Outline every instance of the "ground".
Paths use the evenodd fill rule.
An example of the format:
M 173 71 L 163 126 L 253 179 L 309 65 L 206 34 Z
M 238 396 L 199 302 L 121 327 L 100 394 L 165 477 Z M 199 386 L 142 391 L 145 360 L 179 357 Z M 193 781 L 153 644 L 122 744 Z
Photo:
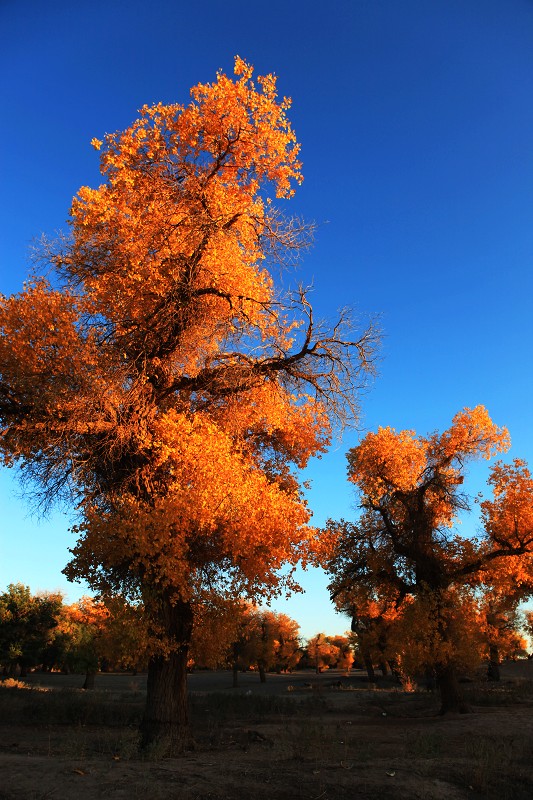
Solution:
M 231 689 L 231 675 L 226 672 L 191 674 L 190 683 L 195 748 L 178 759 L 160 759 L 155 751 L 146 759 L 138 758 L 136 726 L 142 710 L 145 676 L 98 675 L 95 692 L 82 692 L 83 677 L 33 674 L 25 682 L 34 688 L 0 688 L 0 800 L 209 800 L 295 800 L 354 800 L 458 800 L 467 799 L 530 800 L 533 794 L 533 661 L 505 665 L 500 685 L 477 682 L 465 686 L 474 713 L 438 717 L 438 698 L 425 691 L 406 692 L 383 679 L 369 685 L 362 672 L 270 675 L 264 685 L 254 673 L 241 674 L 239 689 Z

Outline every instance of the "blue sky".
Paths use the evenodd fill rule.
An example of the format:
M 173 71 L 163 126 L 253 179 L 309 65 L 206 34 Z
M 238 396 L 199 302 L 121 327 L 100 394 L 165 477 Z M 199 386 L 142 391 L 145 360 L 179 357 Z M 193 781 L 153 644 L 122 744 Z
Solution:
M 508 425 L 514 445 L 509 456 L 533 461 L 533 439 L 531 422 L 533 318 L 530 307 L 533 290 L 533 2 L 527 0 L 340 0 L 327 4 L 313 0 L 260 4 L 206 0 L 199 6 L 174 0 L 79 0 L 4 0 L 0 5 L 0 94 L 5 119 L 0 131 L 0 289 L 5 295 L 19 290 L 28 272 L 31 240 L 65 228 L 70 200 L 80 186 L 99 184 L 98 158 L 89 140 L 127 126 L 146 102 L 187 102 L 191 85 L 213 79 L 218 68 L 230 73 L 236 53 L 252 63 L 258 73 L 276 72 L 281 94 L 293 97 L 291 119 L 302 146 L 305 181 L 286 210 L 318 223 L 315 247 L 284 281 L 312 283 L 316 316 L 333 320 L 339 306 L 352 305 L 364 319 L 379 314 L 384 333 L 378 379 L 362 400 L 361 432 L 383 424 L 425 432 L 447 427 L 456 411 L 482 402 L 498 424 Z M 0 472 L 0 588 L 20 580 L 34 590 L 62 588 L 73 601 L 84 588 L 67 584 L 61 573 L 73 542 L 67 514 L 57 511 L 46 521 L 32 519 L 11 472 Z M 317 522 L 355 515 L 353 492 L 346 481 L 345 451 L 358 442 L 358 431 L 350 431 L 306 471 L 314 483 L 309 498 Z M 345 631 L 349 621 L 333 613 L 320 572 L 301 577 L 307 593 L 277 607 L 299 620 L 304 635 Z M 483 464 L 470 470 L 470 491 L 482 491 L 489 469 Z M 465 535 L 476 530 L 474 517 L 462 523 Z

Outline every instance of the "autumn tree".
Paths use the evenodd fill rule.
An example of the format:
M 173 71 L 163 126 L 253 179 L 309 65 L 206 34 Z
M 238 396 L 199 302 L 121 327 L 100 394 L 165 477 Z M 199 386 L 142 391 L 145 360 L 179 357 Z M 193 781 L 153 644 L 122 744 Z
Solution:
M 487 678 L 496 681 L 500 679 L 499 665 L 504 658 L 512 657 L 525 646 L 522 633 L 523 619 L 521 604 L 533 595 L 533 555 L 499 559 L 483 568 L 473 576 L 471 583 L 477 593 L 486 651 L 485 655 L 488 662 Z
M 103 604 L 91 597 L 85 596 L 75 603 L 63 607 L 58 632 L 62 637 L 64 641 L 63 663 L 68 666 L 69 671 L 85 673 L 85 678 L 82 688 L 87 690 L 94 689 L 95 676 L 99 669 L 104 647 L 103 643 L 110 612 Z
M 338 657 L 334 665 L 336 669 L 349 671 L 354 663 L 354 656 L 352 644 L 352 641 L 349 635 L 336 635 L 328 637 L 329 642 L 338 649 Z
M 128 602 L 125 598 L 119 595 L 100 597 L 101 603 L 107 613 L 99 630 L 98 643 L 99 668 L 137 671 L 146 669 L 150 653 L 150 638 L 142 604 Z
M 333 644 L 330 638 L 321 632 L 308 640 L 306 650 L 309 663 L 313 665 L 317 674 L 323 671 L 335 666 L 341 657 L 341 650 L 337 645 Z
M 233 687 L 238 687 L 238 674 L 239 670 L 258 669 L 261 682 L 265 682 L 267 671 L 275 670 L 277 672 L 292 670 L 300 660 L 300 643 L 298 623 L 285 614 L 255 607 L 250 603 L 241 602 L 235 618 L 237 624 L 233 630 L 233 638 L 227 650 L 227 662 L 231 664 L 233 671 Z
M 266 671 L 275 670 L 280 673 L 283 669 L 290 669 L 298 664 L 300 643 L 299 638 L 299 627 L 297 622 L 286 615 L 269 610 L 252 608 L 245 611 L 245 625 L 241 634 L 241 644 L 239 660 L 243 667 L 257 666 L 261 682 L 266 682 Z
M 492 470 L 489 482 L 493 490 L 493 499 L 481 501 L 481 507 L 484 526 L 492 546 L 506 547 L 510 543 L 524 551 L 512 557 L 483 564 L 473 583 L 484 591 L 483 609 L 485 617 L 487 642 L 489 651 L 489 677 L 499 679 L 499 664 L 501 657 L 519 651 L 525 643 L 520 631 L 522 621 L 519 611 L 520 604 L 533 597 L 533 478 L 525 462 L 516 458 L 512 464 L 497 463 Z
M 351 617 L 351 630 L 356 654 L 363 663 L 370 681 L 374 681 L 376 665 L 380 668 L 383 676 L 387 676 L 389 672 L 389 664 L 392 671 L 396 671 L 398 651 L 392 643 L 392 634 L 394 627 L 398 622 L 400 613 L 398 608 L 383 595 L 370 595 L 357 590 L 362 587 L 356 586 L 350 597 L 348 606 L 339 603 L 339 596 L 333 597 L 338 610 L 348 613 Z
M 299 623 L 284 613 L 274 612 L 274 649 L 273 658 L 269 667 L 279 673 L 285 671 L 291 671 L 298 665 L 301 656 L 300 633 Z
M 533 539 L 533 499 L 531 476 L 522 461 L 513 466 L 495 465 L 489 479 L 494 491 L 494 500 L 481 503 L 486 534 L 479 539 L 470 539 L 459 535 L 454 527 L 458 514 L 470 508 L 469 498 L 461 491 L 466 464 L 475 458 L 488 458 L 510 446 L 508 432 L 494 425 L 483 406 L 457 413 L 449 430 L 423 437 L 411 431 L 397 432 L 390 428 L 380 428 L 377 433 L 369 433 L 358 446 L 348 452 L 349 478 L 358 488 L 362 511 L 359 523 L 330 523 L 329 534 L 335 543 L 329 566 L 332 592 L 348 591 L 360 581 L 374 586 L 379 595 L 395 596 L 397 606 L 407 597 L 415 598 L 412 612 L 425 619 L 429 652 L 441 694 L 442 712 L 465 709 L 457 679 L 459 641 L 464 634 L 464 626 L 465 594 L 462 588 L 468 586 L 480 573 L 510 558 L 518 558 L 521 564 L 530 562 Z
M 81 514 L 68 578 L 84 578 L 95 591 L 127 596 L 143 604 L 153 640 L 142 734 L 143 745 L 164 739 L 172 750 L 182 748 L 188 737 L 186 674 L 196 601 L 206 593 L 262 599 L 293 585 L 292 574 L 279 568 L 307 559 L 314 545 L 296 471 L 327 447 L 332 423 L 357 413 L 357 394 L 371 367 L 376 331 L 353 334 L 346 313 L 330 331 L 315 321 L 304 289 L 283 296 L 275 287 L 269 266 L 291 260 L 309 243 L 310 231 L 296 218 L 287 218 L 273 201 L 287 201 L 302 178 L 298 144 L 287 116 L 290 100 L 277 98 L 275 76 L 252 78 L 252 68 L 237 57 L 234 80 L 220 72 L 213 83 L 194 86 L 190 104 L 145 106 L 129 129 L 92 142 L 101 152 L 102 185 L 81 188 L 70 207 L 70 235 L 45 252 L 47 276 L 34 276 L 19 295 L 2 298 L 0 309 L 0 428 L 5 464 L 18 463 L 27 486 L 37 487 L 42 502 L 62 495 L 75 500 Z
M 42 663 L 44 653 L 53 638 L 57 626 L 63 599 L 59 593 L 45 593 L 32 595 L 30 588 L 20 584 L 10 584 L 0 596 L 0 663 L 9 675 L 15 675 L 18 668 L 23 678 L 28 668 Z
M 239 641 L 243 628 L 246 624 L 246 614 L 248 605 L 239 599 L 215 596 L 211 593 L 206 593 L 202 602 L 197 599 L 194 605 L 194 619 L 193 632 L 189 656 L 189 668 L 192 669 L 196 666 L 213 669 L 226 666 L 233 661 L 231 654 L 233 651 L 235 642 Z

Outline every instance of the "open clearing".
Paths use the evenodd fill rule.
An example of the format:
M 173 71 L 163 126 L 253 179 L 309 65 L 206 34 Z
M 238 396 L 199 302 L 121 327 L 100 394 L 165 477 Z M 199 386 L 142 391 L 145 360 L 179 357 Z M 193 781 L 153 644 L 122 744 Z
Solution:
M 144 676 L 98 675 L 94 692 L 81 692 L 82 676 L 32 674 L 26 681 L 32 689 L 0 688 L 0 800 L 227 800 L 235 798 L 329 800 L 384 800 L 451 800 L 483 798 L 529 800 L 533 795 L 533 661 L 505 665 L 500 684 L 474 683 L 465 686 L 474 713 L 438 717 L 438 698 L 427 691 L 407 693 L 383 679 L 370 686 L 361 672 L 355 671 L 348 677 L 342 673 L 270 675 L 264 685 L 254 673 L 240 675 L 240 689 L 231 689 L 231 675 L 226 672 L 192 674 L 189 681 L 195 748 L 178 759 L 159 759 L 156 751 L 144 760 L 138 758 L 136 729 L 142 710 L 145 687 Z

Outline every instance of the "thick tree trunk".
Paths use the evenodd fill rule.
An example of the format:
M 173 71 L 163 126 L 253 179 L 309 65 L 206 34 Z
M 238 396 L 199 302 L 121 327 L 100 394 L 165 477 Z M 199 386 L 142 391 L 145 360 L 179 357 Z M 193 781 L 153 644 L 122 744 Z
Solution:
M 456 669 L 454 665 L 448 664 L 443 665 L 438 665 L 436 669 L 436 677 L 441 699 L 441 705 L 440 714 L 444 714 L 452 712 L 461 713 L 468 713 L 469 709 L 459 685 Z
M 382 660 L 379 665 L 381 670 L 382 674 L 383 677 L 387 677 L 389 673 L 388 667 L 386 661 Z
M 233 688 L 238 688 L 239 684 L 238 682 L 238 678 L 239 668 L 237 663 L 233 663 L 232 674 L 232 684 Z
M 174 647 L 168 655 L 153 656 L 148 665 L 147 698 L 141 728 L 141 746 L 143 750 L 152 749 L 160 756 L 177 754 L 183 751 L 190 743 L 189 714 L 187 687 L 187 664 L 193 624 L 192 609 L 189 603 L 183 602 L 172 603 L 167 599 L 162 599 L 159 605 L 160 617 L 170 641 L 175 643 Z
M 95 678 L 96 672 L 94 671 L 88 670 L 86 671 L 85 680 L 82 689 L 87 690 L 93 690 L 95 686 Z
M 260 679 L 261 684 L 266 682 L 266 675 L 265 666 L 263 662 L 258 662 L 258 666 Z

